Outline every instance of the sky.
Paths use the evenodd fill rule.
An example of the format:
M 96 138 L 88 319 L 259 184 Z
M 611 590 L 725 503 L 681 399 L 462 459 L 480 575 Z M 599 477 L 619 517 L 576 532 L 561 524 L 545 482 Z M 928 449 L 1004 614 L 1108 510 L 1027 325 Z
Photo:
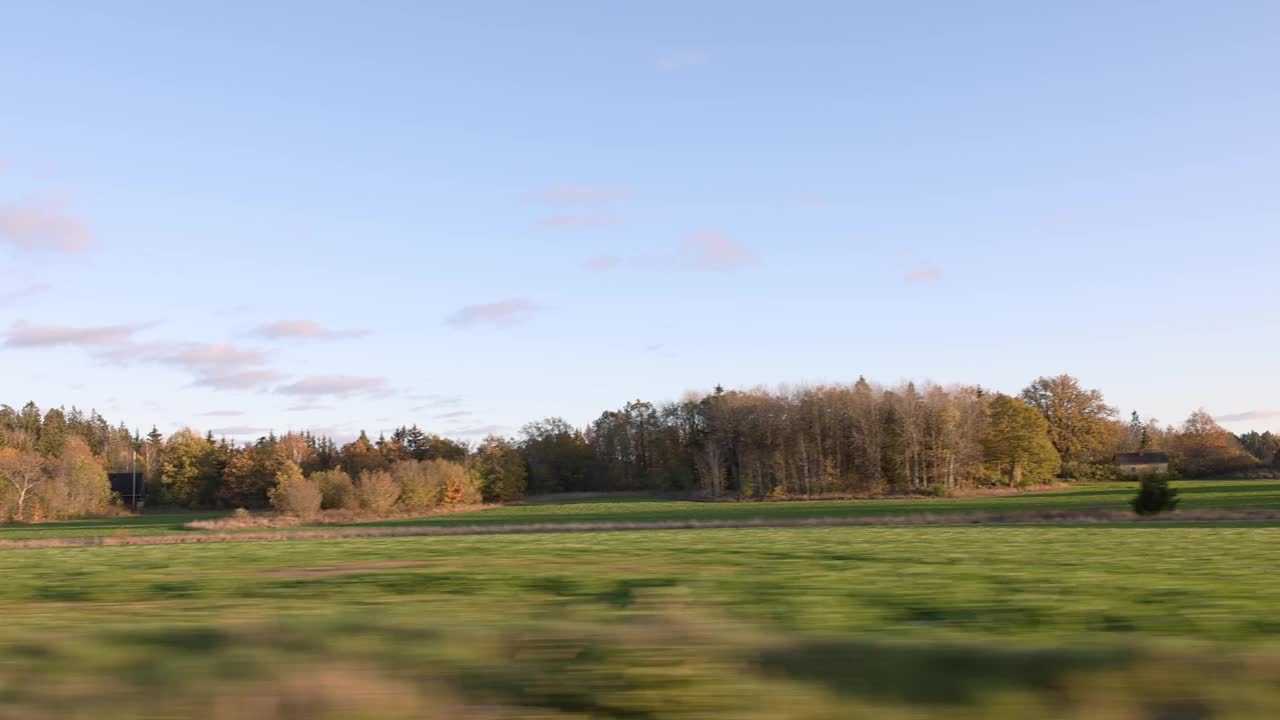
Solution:
M 344 437 L 411 424 L 468 440 L 553 415 L 580 426 L 629 400 L 672 401 L 691 390 L 878 380 L 976 384 L 1013 394 L 1037 376 L 1070 372 L 1121 410 L 1175 424 L 1202 406 L 1233 431 L 1280 429 L 1280 290 L 1280 4 L 1273 2 L 399 2 L 0 2 L 0 403 L 92 408 L 136 428 L 209 430 L 240 439 L 307 428 Z

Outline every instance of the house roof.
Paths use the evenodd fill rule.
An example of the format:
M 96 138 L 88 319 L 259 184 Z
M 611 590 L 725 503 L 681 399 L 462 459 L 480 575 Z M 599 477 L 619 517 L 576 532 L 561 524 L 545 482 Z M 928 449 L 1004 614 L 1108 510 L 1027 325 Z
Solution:
M 140 497 L 146 495 L 146 486 L 142 472 L 136 473 L 136 486 L 135 485 L 135 475 L 132 473 L 108 473 L 108 480 L 111 487 L 112 491 L 126 497 L 132 497 L 134 491 L 136 487 L 137 493 Z
M 1134 453 L 1119 453 L 1114 456 L 1114 463 L 1120 465 L 1164 464 L 1169 462 L 1169 457 L 1167 453 L 1163 452 L 1138 452 Z

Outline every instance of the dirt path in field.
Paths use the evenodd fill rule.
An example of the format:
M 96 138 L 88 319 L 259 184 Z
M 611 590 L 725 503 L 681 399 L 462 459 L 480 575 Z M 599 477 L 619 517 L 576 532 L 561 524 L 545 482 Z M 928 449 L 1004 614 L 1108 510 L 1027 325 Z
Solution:
M 7 549 L 179 544 L 368 538 L 419 537 L 638 531 L 829 527 L 913 526 L 1122 524 L 1145 525 L 1178 522 L 1280 521 L 1280 510 L 1199 510 L 1140 517 L 1123 510 L 1026 511 L 1005 513 L 922 513 L 894 516 L 843 518 L 660 521 L 644 522 L 545 523 L 531 524 L 373 528 L 350 527 L 338 529 L 227 533 L 192 531 L 182 534 L 132 537 L 56 538 L 28 540 L 0 541 L 0 550 Z

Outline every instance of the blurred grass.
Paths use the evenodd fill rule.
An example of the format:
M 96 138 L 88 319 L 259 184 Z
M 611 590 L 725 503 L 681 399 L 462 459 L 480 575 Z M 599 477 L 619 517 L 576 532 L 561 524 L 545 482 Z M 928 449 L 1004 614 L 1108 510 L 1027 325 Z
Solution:
M 0 718 L 207 717 L 211 718 L 588 717 L 649 718 L 1134 718 L 1280 718 L 1280 527 L 1174 527 L 1145 525 L 1117 527 L 928 527 L 784 528 L 79 548 L 0 551 Z M 612 503 L 579 503 L 558 509 L 567 515 Z M 531 506 L 518 509 L 554 514 L 556 506 Z

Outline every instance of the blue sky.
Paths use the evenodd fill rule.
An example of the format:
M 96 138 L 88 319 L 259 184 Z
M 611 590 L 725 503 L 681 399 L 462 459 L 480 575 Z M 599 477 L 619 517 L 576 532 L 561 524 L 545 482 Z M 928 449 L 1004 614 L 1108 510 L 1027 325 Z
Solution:
M 976 383 L 1013 393 L 1040 374 L 1073 373 L 1121 408 L 1175 423 L 1202 405 L 1233 429 L 1280 429 L 1276 272 L 1280 265 L 1280 5 L 1271 2 L 685 3 L 178 3 L 7 2 L 0 65 L 0 402 L 96 407 L 114 420 L 170 431 L 182 424 L 245 436 L 310 427 L 344 436 L 409 423 L 467 438 L 555 414 L 581 425 L 630 399 L 671 400 L 692 389 L 877 379 Z

